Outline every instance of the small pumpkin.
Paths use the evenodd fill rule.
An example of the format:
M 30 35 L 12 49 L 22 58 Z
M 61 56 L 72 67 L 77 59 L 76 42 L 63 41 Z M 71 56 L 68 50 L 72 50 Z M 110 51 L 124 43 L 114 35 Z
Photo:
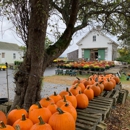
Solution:
M 66 90 L 61 91 L 59 94 L 62 98 L 66 95 L 68 95 L 69 89 L 70 88 L 66 87 Z
M 14 129 L 18 124 L 20 128 L 20 130 L 28 130 L 33 126 L 33 122 L 28 118 L 26 118 L 24 114 L 23 114 L 21 119 L 16 120 L 13 125 Z
M 41 116 L 39 116 L 38 119 L 39 119 L 39 123 L 34 124 L 31 128 L 30 130 L 52 130 L 52 128 L 49 124 L 44 122 Z
M 52 103 L 46 107 L 51 111 L 52 115 L 53 113 L 57 112 L 57 110 L 58 106 L 54 103 Z
M 28 114 L 26 110 L 22 108 L 20 108 L 17 104 L 16 109 L 11 110 L 8 114 L 7 117 L 7 124 L 12 125 L 13 125 L 15 121 L 21 118 L 22 114 L 24 114 L 26 118 L 27 116 L 28 118 Z
M 53 99 L 49 97 L 45 97 L 47 98 L 42 98 L 39 102 L 43 107 L 47 107 L 49 104 L 54 103 L 55 103 Z
M 6 123 L 7 125 L 7 118 L 4 112 L 2 111 L 0 111 L 0 121 L 3 121 L 5 125 Z
M 75 130 L 76 128 L 75 127 L 75 123 L 74 119 L 70 113 L 65 111 L 63 111 L 59 108 L 57 108 L 57 111 L 59 111 L 55 113 L 50 117 L 49 121 L 49 125 L 50 124 L 53 130 Z
M 60 100 L 62 99 L 61 95 L 56 93 L 55 91 L 54 94 L 49 96 L 49 97 L 53 99 L 55 103 Z
M 114 87 L 113 82 L 108 79 L 104 82 L 104 89 L 108 91 L 111 91 L 113 88 Z
M 49 109 L 45 107 L 43 107 L 39 104 L 41 103 L 38 103 L 38 108 L 35 108 L 30 111 L 29 112 L 29 119 L 31 119 L 33 123 L 38 123 L 39 122 L 38 117 L 41 116 L 44 121 L 47 122 L 48 122 L 49 119 L 52 114 L 51 113 Z
M 64 111 L 66 111 L 70 113 L 73 117 L 76 122 L 77 116 L 77 112 L 75 108 L 71 105 L 68 103 L 67 103 L 63 105 L 62 104 L 61 109 Z
M 89 103 L 89 100 L 87 96 L 83 93 L 79 92 L 80 93 L 76 95 L 77 103 L 77 108 L 79 108 L 83 109 L 87 107 Z
M 97 85 L 100 83 L 96 82 L 97 83 L 93 84 L 91 88 L 92 88 L 94 92 L 94 96 L 96 97 L 100 95 L 101 93 L 101 88 Z
M 5 130 L 16 130 L 12 127 L 14 126 L 4 124 L 4 122 L 2 121 L 0 121 L 0 129 Z

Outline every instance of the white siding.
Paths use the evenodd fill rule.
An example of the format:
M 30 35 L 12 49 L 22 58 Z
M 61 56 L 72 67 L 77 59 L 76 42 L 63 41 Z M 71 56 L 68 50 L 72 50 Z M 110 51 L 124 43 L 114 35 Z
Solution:
M 23 57 L 23 52 L 21 51 L 18 52 L 18 51 L 2 50 L 0 50 L 0 64 L 5 64 L 6 61 L 8 64 L 13 64 L 15 60 L 16 61 L 22 61 L 23 60 L 22 55 Z M 2 60 L 2 53 L 5 53 L 5 57 L 3 61 Z M 13 54 L 15 54 L 16 58 L 14 60 Z

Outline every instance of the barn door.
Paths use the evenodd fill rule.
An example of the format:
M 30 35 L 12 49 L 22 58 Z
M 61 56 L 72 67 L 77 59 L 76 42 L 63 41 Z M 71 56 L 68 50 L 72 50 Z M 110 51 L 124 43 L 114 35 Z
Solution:
M 90 60 L 90 50 L 89 49 L 85 49 L 84 52 L 84 59 Z
M 105 49 L 98 49 L 98 60 L 105 60 Z

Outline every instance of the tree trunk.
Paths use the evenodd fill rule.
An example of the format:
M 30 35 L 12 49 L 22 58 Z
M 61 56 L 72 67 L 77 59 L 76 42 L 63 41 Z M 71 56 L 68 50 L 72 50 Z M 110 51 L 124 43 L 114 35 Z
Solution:
M 40 100 L 41 85 L 43 78 L 43 73 L 46 68 L 47 64 L 45 62 L 44 64 L 44 59 L 45 47 L 44 49 L 45 44 L 45 40 L 47 24 L 49 8 L 49 4 L 48 0 L 32 0 L 31 3 L 31 14 L 29 24 L 29 29 L 28 27 L 29 32 L 27 46 L 27 50 L 25 58 L 22 65 L 20 66 L 18 71 L 15 75 L 16 90 L 14 91 L 16 92 L 13 104 L 11 107 L 11 111 L 17 105 L 28 110 L 29 107 L 34 103 L 36 103 L 36 101 Z

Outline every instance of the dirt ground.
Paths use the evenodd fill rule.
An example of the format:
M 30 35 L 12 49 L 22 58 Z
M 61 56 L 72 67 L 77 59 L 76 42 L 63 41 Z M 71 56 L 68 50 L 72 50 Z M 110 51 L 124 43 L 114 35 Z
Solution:
M 116 108 L 111 110 L 111 113 L 108 118 L 104 121 L 107 125 L 107 130 L 130 130 L 130 81 L 124 81 L 122 84 L 122 88 L 125 89 L 127 89 L 129 91 L 129 95 L 125 103 L 126 104 L 117 104 Z M 48 76 L 44 78 L 44 82 L 48 82 L 56 84 L 68 85 L 69 86 L 70 84 L 70 87 L 75 79 L 76 81 L 76 77 L 71 76 L 67 76 L 55 75 L 53 76 Z M 86 78 L 84 77 L 78 77 L 81 79 Z

